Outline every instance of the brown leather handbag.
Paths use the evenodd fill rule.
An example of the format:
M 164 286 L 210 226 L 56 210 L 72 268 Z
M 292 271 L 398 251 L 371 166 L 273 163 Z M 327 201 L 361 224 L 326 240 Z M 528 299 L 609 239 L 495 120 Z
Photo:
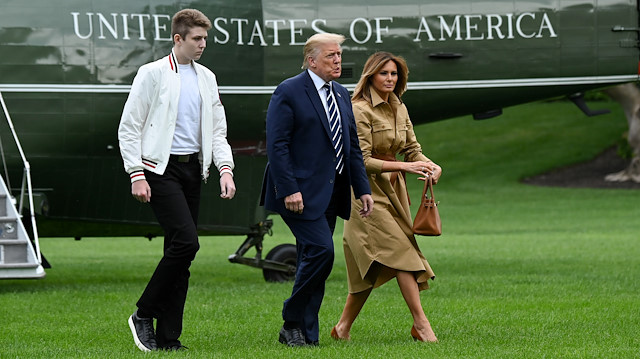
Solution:
M 433 190 L 432 178 L 430 176 L 425 182 L 420 205 L 413 223 L 413 230 L 414 234 L 429 236 L 438 236 L 442 234 L 442 225 L 437 206 L 440 203 L 435 201 Z

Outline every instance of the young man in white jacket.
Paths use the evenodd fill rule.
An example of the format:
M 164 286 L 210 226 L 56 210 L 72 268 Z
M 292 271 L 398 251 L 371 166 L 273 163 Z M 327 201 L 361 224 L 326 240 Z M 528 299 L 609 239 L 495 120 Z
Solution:
M 186 9 L 175 14 L 172 20 L 172 37 L 174 44 L 171 54 L 164 58 L 142 66 L 134 79 L 130 93 L 124 108 L 118 132 L 119 143 L 125 169 L 131 179 L 131 193 L 136 200 L 150 204 L 158 221 L 164 230 L 164 254 L 137 304 L 138 309 L 131 315 L 128 321 L 137 347 L 144 351 L 159 350 L 180 350 L 185 348 L 178 339 L 181 333 L 183 313 L 188 288 L 189 268 L 199 248 L 197 226 L 201 182 L 209 176 L 210 167 L 214 165 L 220 175 L 221 198 L 232 199 L 236 190 L 232 172 L 234 165 L 231 149 L 226 139 L 226 116 L 220 100 L 215 74 L 195 61 L 200 58 L 206 46 L 207 32 L 211 27 L 211 21 L 198 10 Z

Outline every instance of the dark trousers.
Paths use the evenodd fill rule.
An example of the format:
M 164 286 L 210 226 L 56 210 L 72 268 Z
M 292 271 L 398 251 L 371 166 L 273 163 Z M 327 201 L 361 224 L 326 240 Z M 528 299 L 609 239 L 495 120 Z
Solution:
M 164 231 L 164 254 L 137 304 L 139 311 L 157 319 L 156 328 L 156 336 L 159 347 L 167 347 L 180 344 L 178 339 L 182 330 L 183 312 L 187 294 L 190 273 L 189 268 L 199 248 L 197 229 L 201 185 L 200 166 L 196 155 L 188 162 L 170 161 L 164 174 L 160 176 L 145 170 L 145 175 L 151 189 L 151 199 L 150 204 L 159 223 Z
M 341 176 L 337 176 L 331 201 L 323 216 L 315 220 L 301 220 L 291 216 L 282 217 L 296 238 L 297 256 L 296 276 L 291 296 L 284 302 L 282 314 L 286 327 L 297 327 L 301 328 L 308 342 L 318 341 L 319 335 L 319 320 L 318 315 L 325 292 L 325 282 L 332 270 L 334 255 L 333 234 L 337 217 L 334 198 L 340 186 L 349 186 Z

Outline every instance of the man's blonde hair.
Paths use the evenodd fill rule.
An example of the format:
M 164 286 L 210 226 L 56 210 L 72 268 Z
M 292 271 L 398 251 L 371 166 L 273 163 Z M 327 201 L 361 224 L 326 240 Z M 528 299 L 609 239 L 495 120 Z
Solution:
M 334 44 L 341 45 L 345 41 L 345 37 L 343 35 L 332 33 L 317 33 L 309 38 L 306 42 L 303 49 L 303 60 L 302 69 L 308 69 L 308 58 L 310 57 L 314 59 L 317 57 L 320 51 L 320 45 L 329 43 Z

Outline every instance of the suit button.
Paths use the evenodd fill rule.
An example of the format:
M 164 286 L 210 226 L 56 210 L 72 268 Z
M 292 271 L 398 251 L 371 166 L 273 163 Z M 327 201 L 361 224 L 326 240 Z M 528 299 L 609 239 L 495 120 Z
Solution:
M 333 178 L 332 180 L 331 178 L 330 183 L 333 184 L 334 182 Z

